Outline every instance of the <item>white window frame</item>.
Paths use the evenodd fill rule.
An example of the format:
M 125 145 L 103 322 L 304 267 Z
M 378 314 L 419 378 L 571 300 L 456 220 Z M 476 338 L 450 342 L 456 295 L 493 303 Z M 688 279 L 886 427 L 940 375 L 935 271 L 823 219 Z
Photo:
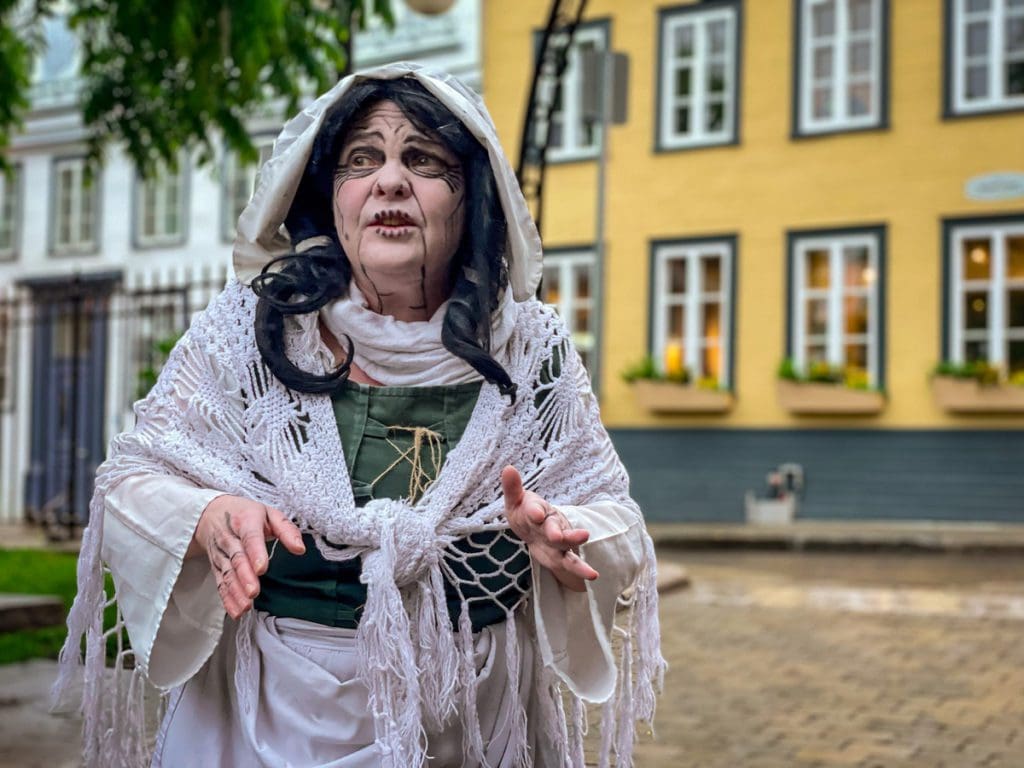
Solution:
M 14 165 L 10 177 L 0 171 L 0 233 L 5 233 L 4 237 L 8 241 L 6 245 L 0 239 L 0 261 L 12 261 L 17 257 L 20 232 L 20 195 L 22 166 Z
M 1013 288 L 1024 289 L 1024 278 L 1009 279 L 1007 272 L 1008 237 L 1024 236 L 1024 219 L 1015 223 L 979 225 L 964 224 L 953 227 L 949 236 L 949 257 L 950 293 L 947 298 L 950 323 L 949 345 L 947 350 L 948 360 L 961 365 L 965 362 L 964 348 L 968 341 L 988 340 L 988 364 L 1002 368 L 1006 366 L 1009 341 L 1024 340 L 1024 330 L 1007 328 L 1007 291 Z M 966 280 L 963 273 L 962 249 L 965 239 L 988 238 L 992 244 L 989 280 Z M 984 331 L 974 330 L 968 331 L 964 326 L 963 296 L 967 291 L 987 291 L 987 312 L 988 328 Z
M 138 247 L 155 247 L 181 244 L 185 241 L 188 191 L 187 159 L 183 158 L 179 162 L 177 172 L 163 166 L 157 169 L 154 176 L 146 181 L 137 175 L 135 189 L 135 239 Z M 168 203 L 172 188 L 175 189 L 177 213 L 177 230 L 172 230 L 167 226 Z M 145 226 L 148 210 L 147 197 L 151 189 L 154 206 L 153 219 L 156 231 L 150 234 L 145 233 Z
M 959 114 L 1005 109 L 1024 108 L 1024 93 L 1012 96 L 1008 95 L 1005 74 L 1009 59 L 1005 50 L 1005 32 L 1008 20 L 1012 18 L 1024 20 L 1024 4 L 1017 0 L 992 0 L 988 11 L 967 12 L 967 0 L 951 0 L 951 28 L 952 66 L 951 103 L 953 112 Z M 967 28 L 970 23 L 988 21 L 987 55 L 968 61 L 966 48 Z M 970 64 L 986 63 L 988 70 L 988 97 L 968 100 L 966 93 L 967 82 L 966 71 Z M 1024 60 L 1024 49 L 1013 55 L 1012 61 Z
M 596 120 L 593 127 L 593 143 L 584 144 L 582 138 L 582 125 L 583 75 L 580 48 L 581 43 L 594 43 L 598 50 L 607 52 L 609 33 L 606 23 L 578 25 L 574 32 L 572 44 L 568 51 L 566 68 L 563 74 L 561 98 L 562 110 L 552 113 L 552 120 L 560 122 L 562 129 L 562 142 L 557 145 L 549 141 L 546 156 L 547 162 L 554 163 L 597 158 L 600 152 L 602 137 L 600 122 Z M 564 35 L 564 32 L 553 31 L 552 35 Z M 555 87 L 552 80 L 548 87 Z
M 595 376 L 599 349 L 598 329 L 599 327 L 598 316 L 600 309 L 597 299 L 598 281 L 596 254 L 591 250 L 581 250 L 546 252 L 544 259 L 544 271 L 558 270 L 559 302 L 553 305 L 569 330 L 575 345 L 580 352 L 586 354 L 590 364 L 590 375 Z M 579 266 L 589 271 L 590 297 L 582 299 L 577 296 L 573 273 Z M 589 309 L 590 328 L 584 329 L 577 328 L 575 324 L 575 313 L 577 309 Z
M 223 239 L 228 242 L 234 241 L 238 218 L 250 200 L 258 182 L 258 174 L 263 165 L 272 155 L 274 139 L 271 135 L 253 138 L 253 143 L 259 155 L 258 161 L 254 164 L 240 164 L 237 153 L 230 151 L 226 153 L 224 161 L 224 181 L 222 189 Z M 243 200 L 241 195 L 235 194 L 239 188 L 243 188 L 241 182 L 248 191 Z
M 876 127 L 882 123 L 882 113 L 884 81 L 883 61 L 885 37 L 884 31 L 886 6 L 883 0 L 871 0 L 871 21 L 868 30 L 850 31 L 849 0 L 800 0 L 800 49 L 798 131 L 801 135 Z M 835 12 L 833 35 L 823 38 L 812 38 L 812 21 L 815 8 L 826 3 L 834 4 Z M 871 85 L 871 99 L 867 113 L 862 115 L 850 115 L 848 92 L 851 85 L 865 81 Z M 867 75 L 850 73 L 850 45 L 869 41 L 871 53 Z M 814 78 L 814 61 L 816 48 L 830 47 L 833 54 L 831 75 L 820 79 Z M 831 91 L 831 113 L 829 117 L 814 117 L 814 86 L 828 86 Z
M 736 133 L 738 62 L 738 15 L 736 5 L 703 10 L 690 10 L 688 6 L 684 11 L 663 15 L 661 19 L 658 136 L 658 146 L 662 149 L 674 149 L 723 144 L 735 141 Z M 706 130 L 709 91 L 707 85 L 707 75 L 711 64 L 724 64 L 725 80 L 722 129 L 715 131 Z M 677 29 L 687 26 L 692 27 L 694 43 L 692 60 L 676 59 L 674 40 Z M 720 21 L 726 24 L 725 49 L 722 54 L 710 54 L 710 24 Z M 691 90 L 689 97 L 678 97 L 675 92 L 676 73 L 687 60 L 691 74 Z M 675 130 L 676 109 L 689 105 L 691 118 L 689 131 L 681 132 Z
M 732 288 L 734 255 L 734 245 L 730 240 L 709 240 L 659 244 L 654 248 L 653 312 L 650 354 L 658 371 L 664 373 L 664 354 L 668 338 L 667 317 L 669 307 L 678 305 L 684 307 L 684 364 L 694 382 L 708 375 L 703 368 L 703 352 L 707 339 L 700 310 L 704 303 L 719 302 L 721 330 L 719 339 L 722 368 L 718 381 L 719 388 L 732 389 Z M 701 259 L 714 255 L 720 259 L 720 278 L 718 291 L 703 291 Z M 686 292 L 678 294 L 667 293 L 670 277 L 669 262 L 683 259 L 686 264 Z
M 805 352 L 808 341 L 806 330 L 806 307 L 808 300 L 823 299 L 827 301 L 828 320 L 825 334 L 826 360 L 831 367 L 845 367 L 845 344 L 850 343 L 866 344 L 867 348 L 867 373 L 870 387 L 878 387 L 881 380 L 880 282 L 883 278 L 880 267 L 881 238 L 875 233 L 852 233 L 796 237 L 792 251 L 793 298 L 791 336 L 791 356 L 798 371 L 806 371 L 808 363 Z M 844 283 L 844 249 L 865 247 L 868 253 L 868 269 L 873 272 L 866 287 L 847 287 Z M 848 335 L 845 328 L 843 299 L 850 295 L 867 297 L 868 306 L 868 328 L 866 334 Z M 824 250 L 829 252 L 829 287 L 809 289 L 806 284 L 807 253 L 814 250 Z
M 53 163 L 54 185 L 52 223 L 52 251 L 58 255 L 93 253 L 98 249 L 100 220 L 99 211 L 99 178 L 94 178 L 90 186 L 85 187 L 85 157 L 59 158 Z M 63 218 L 63 202 L 65 193 L 69 196 L 68 227 L 69 239 L 62 240 Z M 71 186 L 66 192 L 62 186 L 63 170 L 71 171 Z M 82 230 L 88 220 L 90 237 L 84 237 Z

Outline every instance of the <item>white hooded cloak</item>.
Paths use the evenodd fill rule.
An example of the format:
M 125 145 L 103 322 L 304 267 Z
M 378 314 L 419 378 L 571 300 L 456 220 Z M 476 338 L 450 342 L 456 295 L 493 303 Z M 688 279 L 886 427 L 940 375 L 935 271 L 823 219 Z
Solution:
M 239 224 L 234 250 L 235 278 L 194 322 L 172 354 L 152 392 L 136 406 L 137 426 L 116 438 L 98 475 L 79 565 L 79 594 L 72 609 L 56 694 L 67 701 L 84 667 L 79 640 L 87 638 L 84 666 L 85 760 L 89 766 L 142 765 L 153 755 L 143 715 L 144 681 L 168 696 L 169 709 L 155 759 L 176 766 L 194 749 L 195 764 L 356 766 L 398 768 L 423 765 L 583 766 L 584 704 L 603 704 L 601 761 L 630 766 L 636 720 L 650 722 L 665 666 L 659 650 L 653 547 L 628 491 L 628 479 L 599 420 L 595 396 L 564 324 L 532 297 L 542 273 L 538 233 L 481 99 L 451 76 L 401 63 L 348 77 L 286 124 Z M 247 284 L 271 258 L 292 250 L 282 226 L 326 111 L 359 79 L 415 78 L 455 114 L 487 150 L 508 225 L 506 256 L 515 310 L 509 337 L 497 357 L 519 388 L 514 405 L 485 383 L 464 435 L 421 500 L 378 499 L 356 508 L 329 397 L 291 392 L 269 374 L 254 345 L 253 316 L 256 298 Z M 360 557 L 369 595 L 359 630 L 348 632 L 249 612 L 238 622 L 227 620 L 206 558 L 184 559 L 198 520 L 208 501 L 229 492 L 277 507 L 316 538 L 325 558 Z M 531 598 L 502 623 L 473 635 L 465 604 L 459 632 L 451 633 L 443 591 L 444 553 L 453 541 L 477 531 L 505 528 L 499 474 L 508 463 L 520 469 L 525 483 L 591 534 L 580 555 L 602 574 L 581 593 L 569 592 L 535 563 Z M 286 335 L 287 354 L 302 368 L 318 373 L 331 363 L 313 314 L 292 320 Z M 102 627 L 104 567 L 114 578 L 119 619 L 113 628 Z M 106 640 L 121 642 L 114 669 L 104 668 Z

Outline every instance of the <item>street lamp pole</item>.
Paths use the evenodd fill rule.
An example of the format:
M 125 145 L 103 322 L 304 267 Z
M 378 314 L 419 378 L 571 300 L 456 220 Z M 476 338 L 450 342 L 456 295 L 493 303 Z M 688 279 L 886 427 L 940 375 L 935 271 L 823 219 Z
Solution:
M 627 120 L 628 60 L 627 54 L 601 49 L 592 52 L 582 59 L 584 119 L 599 126 L 599 154 L 597 168 L 594 247 L 595 255 L 593 305 L 596 309 L 593 332 L 597 339 L 603 338 L 606 243 L 606 181 L 610 125 L 622 125 Z M 600 391 L 600 376 L 602 365 L 599 342 L 595 348 L 590 372 L 596 391 Z

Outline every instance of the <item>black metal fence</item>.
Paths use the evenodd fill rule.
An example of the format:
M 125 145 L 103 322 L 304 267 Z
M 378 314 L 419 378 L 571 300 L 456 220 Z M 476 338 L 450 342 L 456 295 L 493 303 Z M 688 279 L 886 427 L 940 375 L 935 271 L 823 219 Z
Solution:
M 51 538 L 69 538 L 88 522 L 88 507 L 95 472 L 113 435 L 133 424 L 132 403 L 148 391 L 174 342 L 187 327 L 194 313 L 202 309 L 224 284 L 226 271 L 207 269 L 196 272 L 180 270 L 176 275 L 97 273 L 24 280 L 11 287 L 0 286 L 0 523 L 30 522 L 44 526 Z

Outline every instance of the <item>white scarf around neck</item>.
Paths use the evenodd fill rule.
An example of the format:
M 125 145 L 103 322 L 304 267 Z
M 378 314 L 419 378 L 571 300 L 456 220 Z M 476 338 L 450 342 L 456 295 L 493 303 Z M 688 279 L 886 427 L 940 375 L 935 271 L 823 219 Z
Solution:
M 464 360 L 452 354 L 441 342 L 442 327 L 449 301 L 442 303 L 429 320 L 408 322 L 372 311 L 353 280 L 350 284 L 349 294 L 332 301 L 320 310 L 319 317 L 334 337 L 344 346 L 344 336 L 350 337 L 354 346 L 354 363 L 368 375 L 385 386 L 422 386 L 459 384 L 480 380 L 482 376 Z M 491 320 L 491 356 L 500 361 L 504 356 L 505 347 L 515 326 L 518 309 L 510 290 L 506 290 Z

